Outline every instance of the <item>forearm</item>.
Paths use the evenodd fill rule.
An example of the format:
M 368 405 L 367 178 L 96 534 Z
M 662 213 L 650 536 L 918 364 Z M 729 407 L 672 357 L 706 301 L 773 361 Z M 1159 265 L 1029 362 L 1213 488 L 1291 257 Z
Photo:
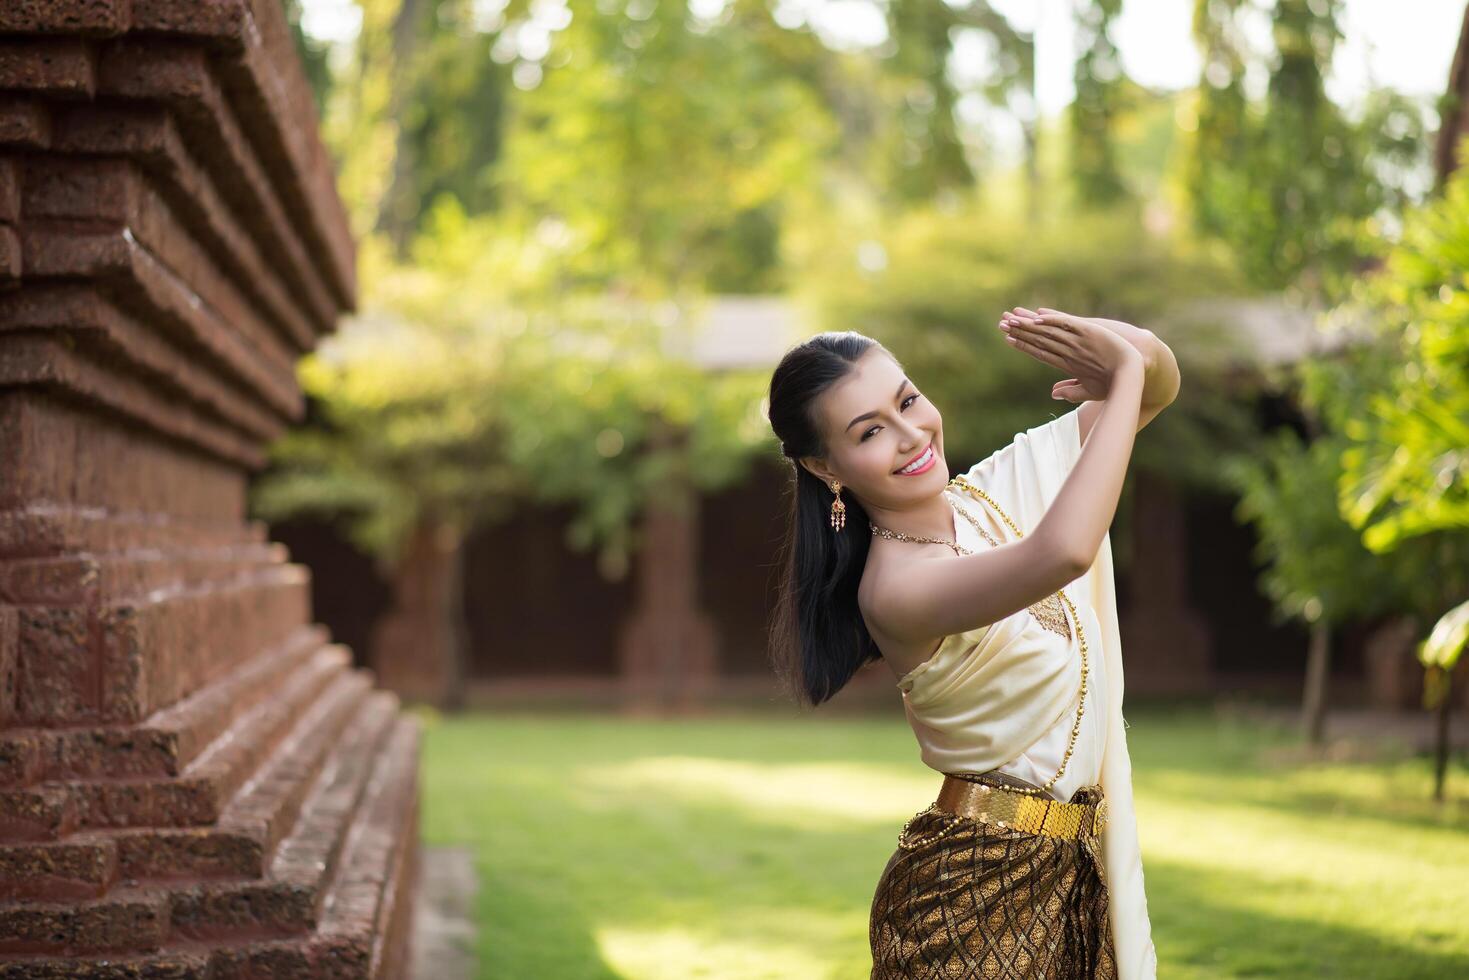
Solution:
M 1114 375 L 1108 396 L 1100 401 L 1101 409 L 1081 450 L 1080 455 L 1032 536 L 1048 541 L 1074 556 L 1084 569 L 1095 555 L 1112 522 L 1133 448 L 1139 419 L 1143 373 L 1139 358 L 1134 358 Z

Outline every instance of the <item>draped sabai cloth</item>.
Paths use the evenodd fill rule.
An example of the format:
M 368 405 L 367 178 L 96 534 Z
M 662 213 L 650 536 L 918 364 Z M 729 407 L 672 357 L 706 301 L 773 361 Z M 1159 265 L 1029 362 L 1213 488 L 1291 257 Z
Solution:
M 923 763 L 940 772 L 1009 772 L 1039 785 L 1058 770 L 1073 725 L 1081 677 L 1080 644 L 1074 627 L 1069 639 L 1043 627 L 1028 608 L 995 623 L 947 637 L 932 656 L 898 681 L 907 716 L 917 738 Z M 1109 809 L 1101 838 L 1115 956 L 1120 980 L 1155 980 L 1156 968 L 1133 800 L 1131 766 L 1122 711 L 1124 683 L 1109 532 L 1087 571 L 1063 590 L 1076 607 L 1088 646 L 1089 680 L 1083 723 L 1065 773 L 1049 792 L 1065 801 L 1079 785 L 1101 784 Z M 964 477 L 987 492 L 1025 535 L 1038 525 L 1081 453 L 1079 406 L 1056 419 L 1017 434 L 1011 443 L 973 466 Z M 990 505 L 954 487 L 944 496 L 973 515 L 1002 545 L 1017 538 Z M 954 515 L 960 542 L 975 550 L 990 547 L 961 515 Z

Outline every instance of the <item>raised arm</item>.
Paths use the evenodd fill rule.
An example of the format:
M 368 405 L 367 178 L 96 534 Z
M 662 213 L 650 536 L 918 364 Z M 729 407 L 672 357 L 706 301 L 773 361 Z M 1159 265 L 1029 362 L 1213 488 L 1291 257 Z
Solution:
M 1140 402 L 1138 432 L 1143 428 L 1176 398 L 1181 382 L 1179 367 L 1171 348 L 1151 331 L 1119 320 L 1097 317 L 1086 317 L 1087 321 L 1110 330 L 1129 342 L 1143 356 L 1145 372 Z M 1076 319 L 1075 315 L 1043 307 L 1035 311 L 1016 306 L 1001 319 L 1001 329 L 1008 329 L 1008 324 L 1019 324 L 1054 318 L 1059 320 Z M 1080 440 L 1083 444 L 1101 410 L 1101 405 L 1093 400 L 1083 403 L 1079 412 Z M 1074 401 L 1084 394 L 1077 378 L 1068 378 L 1053 384 L 1052 396 Z
M 1022 539 L 960 558 L 909 562 L 874 592 L 873 613 L 885 631 L 915 643 L 986 626 L 1029 606 L 1081 576 L 1090 565 L 1113 518 L 1133 445 L 1144 373 L 1141 355 L 1117 336 L 1094 327 L 1058 334 L 1052 344 L 1071 371 L 1079 371 L 1096 390 L 1107 394 L 1077 460 L 1042 520 Z

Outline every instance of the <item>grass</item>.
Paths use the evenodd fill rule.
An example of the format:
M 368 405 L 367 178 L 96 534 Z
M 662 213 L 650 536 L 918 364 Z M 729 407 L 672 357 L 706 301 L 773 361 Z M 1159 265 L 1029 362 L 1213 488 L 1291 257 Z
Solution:
M 624 720 L 605 714 L 427 716 L 424 749 L 424 836 L 428 845 L 467 844 L 477 853 L 479 978 L 504 978 L 738 978 L 867 978 L 867 917 L 873 890 L 904 820 L 933 800 L 940 777 L 923 766 L 902 716 L 865 718 L 755 714 L 694 720 Z M 1370 757 L 1308 758 L 1293 731 L 1228 712 L 1132 708 L 1127 713 L 1140 836 L 1160 975 L 1171 980 L 1236 977 L 1415 978 L 1469 976 L 1469 797 L 1469 767 L 1461 756 L 1450 765 L 1447 804 L 1431 801 L 1432 760 L 1383 744 Z

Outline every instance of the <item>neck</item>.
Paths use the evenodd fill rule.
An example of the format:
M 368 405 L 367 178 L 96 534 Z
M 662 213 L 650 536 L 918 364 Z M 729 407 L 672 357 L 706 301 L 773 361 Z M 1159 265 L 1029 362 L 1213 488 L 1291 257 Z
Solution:
M 903 533 L 912 536 L 929 537 L 947 541 L 957 541 L 956 516 L 944 495 L 940 493 L 900 508 L 889 508 L 866 505 L 866 509 L 873 524 L 890 531 Z

